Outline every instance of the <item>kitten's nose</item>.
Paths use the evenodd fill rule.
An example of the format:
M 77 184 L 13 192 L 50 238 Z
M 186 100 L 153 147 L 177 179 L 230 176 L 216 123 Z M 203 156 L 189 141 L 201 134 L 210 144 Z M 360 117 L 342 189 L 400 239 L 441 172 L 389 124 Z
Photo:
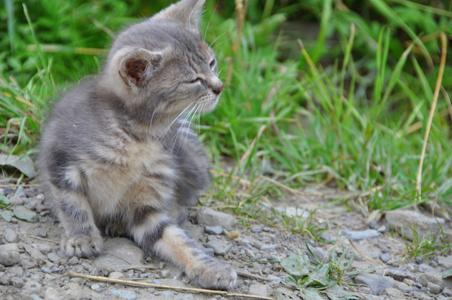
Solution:
M 222 82 L 217 76 L 211 78 L 210 86 L 213 92 L 217 95 L 219 95 L 223 90 L 224 86 Z
M 224 87 L 222 83 L 218 86 L 214 87 L 212 87 L 212 91 L 217 95 L 221 95 L 220 94 L 223 90 Z

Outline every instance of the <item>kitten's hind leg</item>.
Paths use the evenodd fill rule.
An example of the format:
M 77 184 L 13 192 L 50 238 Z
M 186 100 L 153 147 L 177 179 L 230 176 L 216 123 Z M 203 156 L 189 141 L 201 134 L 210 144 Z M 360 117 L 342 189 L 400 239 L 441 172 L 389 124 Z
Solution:
M 237 275 L 235 271 L 231 266 L 205 254 L 195 242 L 189 238 L 183 230 L 176 226 L 170 218 L 166 214 L 156 211 L 147 210 L 150 212 L 145 219 L 140 220 L 141 222 L 134 224 L 131 229 L 131 234 L 137 243 L 147 252 L 153 252 L 162 258 L 172 262 L 184 269 L 187 275 L 190 279 L 204 288 L 226 290 L 230 290 L 235 287 L 237 279 Z
M 55 187 L 53 188 L 54 194 L 59 200 L 56 209 L 59 219 L 65 231 L 61 241 L 61 248 L 64 253 L 69 256 L 88 257 L 99 254 L 102 251 L 103 241 L 99 231 L 95 224 L 91 208 L 86 197 L 81 193 L 74 191 L 62 191 Z

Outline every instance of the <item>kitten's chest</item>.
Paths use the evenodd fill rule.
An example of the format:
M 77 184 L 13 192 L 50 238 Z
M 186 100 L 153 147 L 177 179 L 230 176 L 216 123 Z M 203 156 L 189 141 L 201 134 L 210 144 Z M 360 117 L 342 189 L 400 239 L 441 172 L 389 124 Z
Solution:
M 152 178 L 149 178 L 148 174 L 163 174 L 170 178 L 176 178 L 176 171 L 173 165 L 173 160 L 171 154 L 167 152 L 161 143 L 151 141 L 146 143 L 129 143 L 116 145 L 115 147 L 102 147 L 99 153 L 103 158 L 103 162 L 97 162 L 89 161 L 87 167 L 88 196 L 94 210 L 101 214 L 111 214 L 118 210 L 118 207 L 124 207 L 128 206 L 128 202 L 133 200 L 134 191 L 142 186 L 153 186 Z

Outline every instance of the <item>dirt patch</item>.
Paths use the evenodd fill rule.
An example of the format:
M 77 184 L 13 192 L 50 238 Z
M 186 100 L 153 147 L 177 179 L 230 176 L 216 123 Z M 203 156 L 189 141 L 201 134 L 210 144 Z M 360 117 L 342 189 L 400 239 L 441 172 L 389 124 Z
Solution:
M 232 264 L 239 273 L 238 286 L 232 293 L 255 294 L 263 298 L 294 299 L 307 299 L 307 293 L 320 284 L 305 285 L 299 280 L 300 290 L 293 287 L 294 279 L 312 278 L 317 269 L 310 269 L 308 275 L 290 276 L 288 269 L 284 264 L 288 258 L 307 257 L 315 266 L 326 265 L 330 268 L 337 267 L 339 258 L 343 258 L 340 280 L 328 294 L 325 288 L 318 290 L 321 298 L 328 299 L 345 292 L 343 299 L 445 299 L 452 296 L 449 279 L 442 279 L 445 271 L 452 268 L 452 256 L 434 256 L 424 259 L 421 254 L 415 259 L 407 255 L 407 244 L 413 245 L 390 229 L 385 218 L 369 222 L 359 212 L 347 210 L 345 206 L 330 204 L 330 199 L 339 196 L 332 190 L 317 192 L 308 194 L 310 199 L 302 199 L 301 195 L 288 197 L 286 204 L 274 203 L 275 209 L 306 226 L 314 226 L 303 234 L 290 232 L 281 223 L 271 226 L 254 221 L 250 226 L 243 225 L 240 218 L 235 215 L 233 225 L 206 224 L 207 220 L 200 209 L 192 209 L 189 218 L 182 227 L 206 248 L 206 252 Z M 145 257 L 141 250 L 129 240 L 121 238 L 104 238 L 106 248 L 103 255 L 90 259 L 64 256 L 59 249 L 59 240 L 62 229 L 45 204 L 44 197 L 38 185 L 24 185 L 20 188 L 6 180 L 1 180 L 0 193 L 10 205 L 1 209 L 0 228 L 0 299 L 215 299 L 232 298 L 226 295 L 204 294 L 197 291 L 151 287 L 139 287 L 78 277 L 74 273 L 120 280 L 128 280 L 180 287 L 196 288 L 179 269 L 155 257 Z M 27 221 L 20 220 L 13 210 L 21 206 L 38 218 Z M 443 230 L 447 232 L 450 228 L 450 222 L 444 221 Z M 331 272 L 330 280 L 340 273 Z M 316 208 L 314 218 L 309 212 Z M 311 216 L 309 223 L 301 221 Z M 442 249 L 435 249 L 433 244 L 432 249 L 439 253 Z M 197 224 L 202 219 L 204 224 Z

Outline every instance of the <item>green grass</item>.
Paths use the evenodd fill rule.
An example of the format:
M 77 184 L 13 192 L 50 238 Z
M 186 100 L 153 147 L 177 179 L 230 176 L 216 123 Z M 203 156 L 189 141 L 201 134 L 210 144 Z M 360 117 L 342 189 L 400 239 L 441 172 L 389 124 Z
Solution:
M 258 218 L 274 222 L 282 220 L 271 210 L 270 200 L 284 198 L 288 193 L 281 185 L 295 189 L 321 183 L 353 192 L 356 197 L 361 197 L 366 210 L 391 210 L 428 201 L 450 204 L 452 198 L 451 118 L 447 112 L 449 95 L 452 90 L 452 53 L 447 53 L 446 71 L 428 139 L 421 180 L 422 196 L 417 198 L 416 181 L 424 135 L 433 98 L 441 53 L 440 32 L 452 35 L 451 7 L 433 7 L 434 1 L 419 2 L 404 0 L 391 1 L 373 0 L 364 5 L 353 1 L 292 1 L 286 2 L 267 0 L 263 9 L 251 0 L 243 25 L 236 20 L 234 2 L 208 1 L 202 25 L 207 40 L 217 52 L 222 78 L 227 84 L 215 113 L 200 118 L 197 129 L 214 161 L 215 185 L 203 201 L 205 205 L 220 205 L 235 212 L 246 225 Z M 106 1 L 87 4 L 83 1 L 42 1 L 42 7 L 31 4 L 29 9 L 15 1 L 6 1 L 6 6 L 0 8 L 0 94 L 0 135 L 2 152 L 21 154 L 35 151 L 48 101 L 85 75 L 97 72 L 103 62 L 102 50 L 109 47 L 111 33 L 142 16 L 148 16 L 165 5 L 163 1 L 127 6 L 116 1 Z M 314 40 L 304 39 L 303 26 L 292 23 L 300 20 L 320 24 L 318 38 Z M 313 237 L 323 230 L 309 224 L 286 221 L 287 227 L 300 231 L 309 228 Z M 225 156 L 235 162 L 234 169 L 223 176 Z M 89 48 L 99 55 L 79 54 Z M 286 33 L 291 30 L 300 33 L 294 37 Z M 248 180 L 245 186 L 236 176 Z

